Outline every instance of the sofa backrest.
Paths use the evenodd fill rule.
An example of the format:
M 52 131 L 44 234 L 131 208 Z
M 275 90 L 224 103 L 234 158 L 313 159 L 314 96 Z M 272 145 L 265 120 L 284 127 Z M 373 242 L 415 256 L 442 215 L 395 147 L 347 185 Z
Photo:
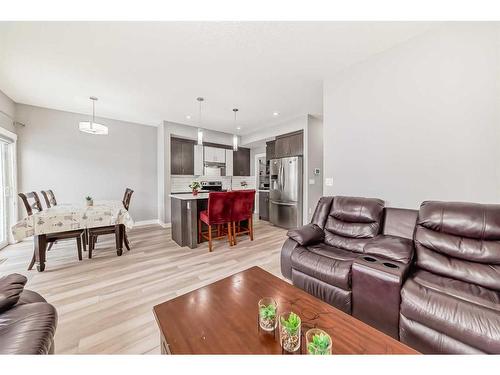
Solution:
M 324 242 L 329 245 L 343 249 L 362 253 L 365 245 L 369 240 L 379 234 L 381 228 L 382 216 L 385 202 L 379 199 L 369 198 L 334 196 L 332 204 L 324 227 L 325 233 L 325 238 Z
M 500 205 L 493 205 L 470 203 L 425 201 L 420 207 L 415 234 L 416 262 L 417 267 L 440 275 L 480 285 L 490 289 L 500 290 Z
M 418 210 L 397 208 L 391 208 L 387 207 L 384 209 L 382 234 L 387 235 L 400 237 L 408 239 L 413 240 L 414 233 L 417 219 L 418 215 Z

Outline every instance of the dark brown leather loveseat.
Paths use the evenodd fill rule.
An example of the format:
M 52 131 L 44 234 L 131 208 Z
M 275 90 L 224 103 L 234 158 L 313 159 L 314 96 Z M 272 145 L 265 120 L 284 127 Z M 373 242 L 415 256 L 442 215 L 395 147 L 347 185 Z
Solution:
M 54 338 L 57 322 L 57 313 L 54 307 L 46 302 L 45 299 L 35 292 L 23 289 L 27 281 L 26 277 L 18 274 L 12 274 L 0 278 L 0 354 L 49 354 L 54 352 Z
M 288 232 L 289 237 L 283 246 L 281 260 L 282 273 L 296 285 L 323 300 L 425 353 L 500 353 L 500 205 L 487 205 L 460 203 L 424 202 L 419 211 L 384 207 L 384 203 L 376 199 L 345 197 L 323 197 L 319 202 L 310 224 Z

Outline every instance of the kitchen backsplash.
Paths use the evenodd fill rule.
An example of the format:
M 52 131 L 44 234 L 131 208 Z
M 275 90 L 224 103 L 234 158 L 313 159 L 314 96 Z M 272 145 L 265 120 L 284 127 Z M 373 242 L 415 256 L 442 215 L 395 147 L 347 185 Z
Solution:
M 201 176 L 203 177 L 195 176 L 171 176 L 171 192 L 175 193 L 182 192 L 190 192 L 189 184 L 194 181 L 222 181 L 222 189 L 229 190 L 231 183 L 232 178 L 232 190 L 247 189 L 255 189 L 255 176 L 235 176 L 231 177 L 227 176 Z M 246 187 L 241 185 L 246 182 Z

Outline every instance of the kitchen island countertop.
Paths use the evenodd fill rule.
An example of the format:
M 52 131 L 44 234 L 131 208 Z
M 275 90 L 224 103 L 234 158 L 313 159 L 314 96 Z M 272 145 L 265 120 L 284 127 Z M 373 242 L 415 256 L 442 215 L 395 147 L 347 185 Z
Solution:
M 209 193 L 198 193 L 197 195 L 193 195 L 189 193 L 173 193 L 175 194 L 170 194 L 169 197 L 182 200 L 191 200 L 208 199 Z

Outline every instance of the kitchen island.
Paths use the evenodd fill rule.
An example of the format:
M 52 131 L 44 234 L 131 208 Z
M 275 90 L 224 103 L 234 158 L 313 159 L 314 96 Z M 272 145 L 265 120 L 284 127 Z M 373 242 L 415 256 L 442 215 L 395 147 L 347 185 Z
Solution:
M 187 246 L 192 249 L 196 248 L 198 244 L 198 222 L 199 212 L 207 209 L 209 193 L 198 193 L 198 195 L 194 195 L 191 193 L 177 193 L 173 194 L 170 194 L 171 202 L 171 227 L 172 239 L 181 247 Z

